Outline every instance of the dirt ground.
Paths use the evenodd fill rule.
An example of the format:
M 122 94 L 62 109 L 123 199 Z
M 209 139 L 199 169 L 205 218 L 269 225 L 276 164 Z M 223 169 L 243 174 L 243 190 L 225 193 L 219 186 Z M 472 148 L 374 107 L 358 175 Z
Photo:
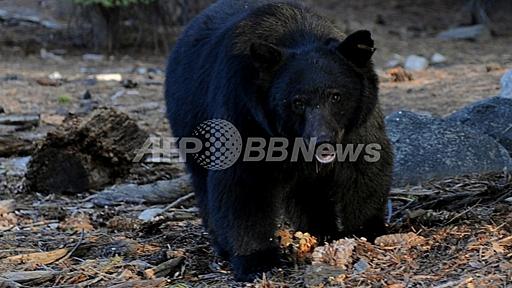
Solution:
M 393 215 L 390 228 L 395 233 L 415 232 L 421 239 L 415 246 L 399 241 L 393 245 L 376 246 L 357 239 L 352 262 L 342 269 L 322 266 L 300 265 L 278 269 L 265 279 L 253 284 L 241 284 L 233 282 L 228 265 L 215 258 L 209 246 L 208 240 L 191 202 L 184 202 L 179 209 L 148 223 L 137 220 L 137 216 L 148 207 L 144 205 L 122 205 L 111 207 L 96 207 L 82 200 L 89 195 L 54 195 L 26 194 L 23 190 L 23 175 L 7 164 L 11 160 L 0 158 L 0 200 L 15 199 L 17 212 L 0 216 L 0 227 L 11 227 L 0 232 L 0 288 L 7 272 L 45 271 L 44 275 L 29 279 L 22 285 L 35 287 L 354 287 L 512 287 L 512 204 L 503 200 L 475 202 L 468 206 L 446 211 L 446 206 L 430 207 L 435 215 L 448 213 L 445 219 L 432 221 L 432 215 L 420 221 L 405 213 Z M 317 8 L 345 30 L 364 28 L 372 30 L 378 49 L 375 56 L 375 63 L 381 77 L 380 100 L 386 114 L 404 109 L 445 116 L 472 102 L 499 94 L 499 79 L 507 69 L 512 69 L 512 2 L 498 0 L 491 12 L 493 38 L 479 41 L 442 41 L 435 38 L 437 33 L 450 27 L 468 23 L 469 18 L 464 9 L 464 0 L 394 1 L 363 0 L 359 1 L 310 1 Z M 95 105 L 113 107 L 130 115 L 141 127 L 153 134 L 169 135 L 163 97 L 165 55 L 118 52 L 100 62 L 84 61 L 81 55 L 87 51 L 64 47 L 51 47 L 65 49 L 62 62 L 40 58 L 40 46 L 26 48 L 31 28 L 0 26 L 0 106 L 8 113 L 39 113 L 43 118 L 35 133 L 45 133 L 57 127 L 69 112 L 77 112 L 84 108 L 83 96 L 88 90 Z M 405 211 L 404 204 L 421 198 L 423 194 L 438 195 L 445 193 L 500 193 L 511 198 L 510 175 L 476 175 L 394 190 L 394 211 Z M 447 61 L 412 74 L 413 80 L 393 83 L 386 74 L 386 63 L 395 53 L 405 57 L 414 53 L 430 58 L 435 52 L 446 56 Z M 34 262 L 11 258 L 17 255 L 66 249 L 66 255 L 53 262 Z M 143 271 L 168 259 L 184 259 L 164 275 L 150 277 Z M 137 83 L 137 88 L 114 81 L 96 81 L 93 76 L 101 73 L 120 73 L 124 79 Z M 56 87 L 40 85 L 40 80 L 55 72 L 62 74 L 61 85 Z

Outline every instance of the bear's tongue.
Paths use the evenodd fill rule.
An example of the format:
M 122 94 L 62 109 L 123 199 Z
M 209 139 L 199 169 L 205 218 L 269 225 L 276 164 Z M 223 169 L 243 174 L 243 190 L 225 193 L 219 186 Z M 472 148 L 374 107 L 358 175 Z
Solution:
M 330 163 L 334 161 L 336 157 L 336 154 L 333 152 L 327 153 L 329 152 L 323 152 L 321 153 L 316 153 L 315 156 L 316 160 L 321 163 L 324 164 Z

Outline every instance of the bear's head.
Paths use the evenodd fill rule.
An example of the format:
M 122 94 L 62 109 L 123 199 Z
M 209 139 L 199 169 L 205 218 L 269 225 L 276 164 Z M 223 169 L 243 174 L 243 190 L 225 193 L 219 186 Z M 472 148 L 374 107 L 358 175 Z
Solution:
M 265 102 L 265 119 L 271 119 L 268 125 L 278 136 L 293 138 L 297 137 L 310 138 L 316 138 L 317 143 L 328 143 L 332 144 L 341 143 L 343 136 L 364 124 L 376 106 L 377 100 L 378 79 L 373 69 L 371 58 L 375 49 L 370 32 L 363 30 L 353 33 L 342 40 L 338 40 L 330 38 L 325 41 L 312 41 L 301 47 L 290 49 L 282 48 L 263 42 L 251 43 L 250 54 L 253 63 L 258 73 L 258 85 L 264 88 L 264 99 L 259 100 Z

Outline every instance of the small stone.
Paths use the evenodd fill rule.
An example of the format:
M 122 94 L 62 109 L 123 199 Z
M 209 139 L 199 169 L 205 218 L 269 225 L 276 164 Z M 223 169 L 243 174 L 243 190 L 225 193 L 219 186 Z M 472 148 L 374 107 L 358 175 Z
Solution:
M 386 68 L 393 68 L 402 65 L 404 61 L 404 59 L 401 55 L 397 54 L 393 54 L 392 58 L 390 60 L 389 59 L 385 65 Z
M 357 273 L 362 273 L 366 271 L 369 267 L 369 265 L 365 260 L 361 259 L 353 265 L 354 268 Z
M 87 74 L 93 74 L 97 72 L 97 69 L 92 67 L 80 67 L 80 73 Z
M 163 212 L 163 209 L 159 208 L 150 208 L 141 212 L 141 213 L 138 217 L 139 220 L 141 220 L 145 222 L 151 221 L 152 220 L 161 213 Z
M 47 51 L 46 49 L 42 48 L 40 51 L 40 57 L 45 60 L 51 60 L 58 63 L 65 63 L 65 61 L 63 57 L 52 53 Z
M 22 80 L 22 77 L 18 76 L 20 75 L 12 74 L 7 74 L 7 75 L 3 77 L 3 81 L 15 81 Z
M 133 89 L 138 87 L 138 83 L 137 82 L 130 79 L 126 79 L 122 81 L 122 86 L 125 88 L 129 89 Z
M 441 54 L 439 53 L 434 53 L 431 58 L 431 62 L 434 64 L 440 64 L 446 62 L 447 58 Z
M 506 198 L 504 201 L 512 204 L 512 197 L 508 197 L 510 198 Z
M 51 80 L 62 80 L 63 78 L 61 74 L 57 71 L 56 71 L 52 73 L 47 77 Z
M 76 114 L 79 115 L 87 115 L 99 106 L 99 103 L 96 101 L 89 99 L 85 99 L 87 100 L 80 100 L 79 108 L 77 109 Z
M 500 97 L 512 99 L 512 70 L 508 70 L 502 77 L 500 82 L 501 84 L 501 90 Z
M 69 114 L 69 110 L 63 107 L 59 107 L 56 111 L 56 114 L 59 115 L 64 116 L 68 116 Z
M 105 56 L 101 54 L 95 54 L 90 53 L 82 55 L 82 59 L 85 61 L 96 62 L 102 62 L 105 58 Z
M 96 85 L 98 81 L 94 78 L 90 78 L 83 80 L 83 84 L 86 86 L 92 86 Z
M 138 67 L 135 72 L 140 75 L 144 75 L 147 74 L 148 70 L 146 67 Z
M 148 68 L 147 73 L 158 75 L 164 75 L 164 71 L 158 68 Z
M 420 71 L 424 70 L 428 67 L 429 63 L 429 61 L 424 57 L 419 56 L 415 55 L 411 55 L 409 56 L 408 56 L 405 62 L 405 69 L 412 71 Z
M 95 76 L 95 79 L 99 81 L 103 81 L 107 82 L 108 81 L 112 81 L 121 82 L 122 80 L 122 75 L 117 73 L 112 73 L 114 74 L 99 74 Z
M 87 100 L 93 99 L 92 98 L 92 96 L 89 90 L 86 90 L 82 97 L 82 99 Z
M 52 223 L 48 224 L 48 227 L 53 230 L 54 230 L 58 229 L 59 225 L 59 223 Z

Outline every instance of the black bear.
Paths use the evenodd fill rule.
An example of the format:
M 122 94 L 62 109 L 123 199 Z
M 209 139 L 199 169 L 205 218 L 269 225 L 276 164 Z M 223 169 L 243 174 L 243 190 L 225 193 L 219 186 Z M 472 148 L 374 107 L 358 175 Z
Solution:
M 324 239 L 355 235 L 372 239 L 385 232 L 385 209 L 391 182 L 392 150 L 386 136 L 383 118 L 378 102 L 378 80 L 371 60 L 375 47 L 369 31 L 362 30 L 346 36 L 328 21 L 300 3 L 272 1 L 220 0 L 196 17 L 183 33 L 172 52 L 168 62 L 165 94 L 169 121 L 175 138 L 189 137 L 204 120 L 223 119 L 232 123 L 238 130 L 244 142 L 250 137 L 269 139 L 273 137 L 316 139 L 315 143 L 348 144 L 379 144 L 380 156 L 375 162 L 359 158 L 354 161 L 322 161 L 319 157 L 310 161 L 238 162 L 226 169 L 207 170 L 187 154 L 186 159 L 202 218 L 216 252 L 230 260 L 237 281 L 249 281 L 279 263 L 277 240 L 274 235 L 282 219 L 298 230 L 309 232 Z

